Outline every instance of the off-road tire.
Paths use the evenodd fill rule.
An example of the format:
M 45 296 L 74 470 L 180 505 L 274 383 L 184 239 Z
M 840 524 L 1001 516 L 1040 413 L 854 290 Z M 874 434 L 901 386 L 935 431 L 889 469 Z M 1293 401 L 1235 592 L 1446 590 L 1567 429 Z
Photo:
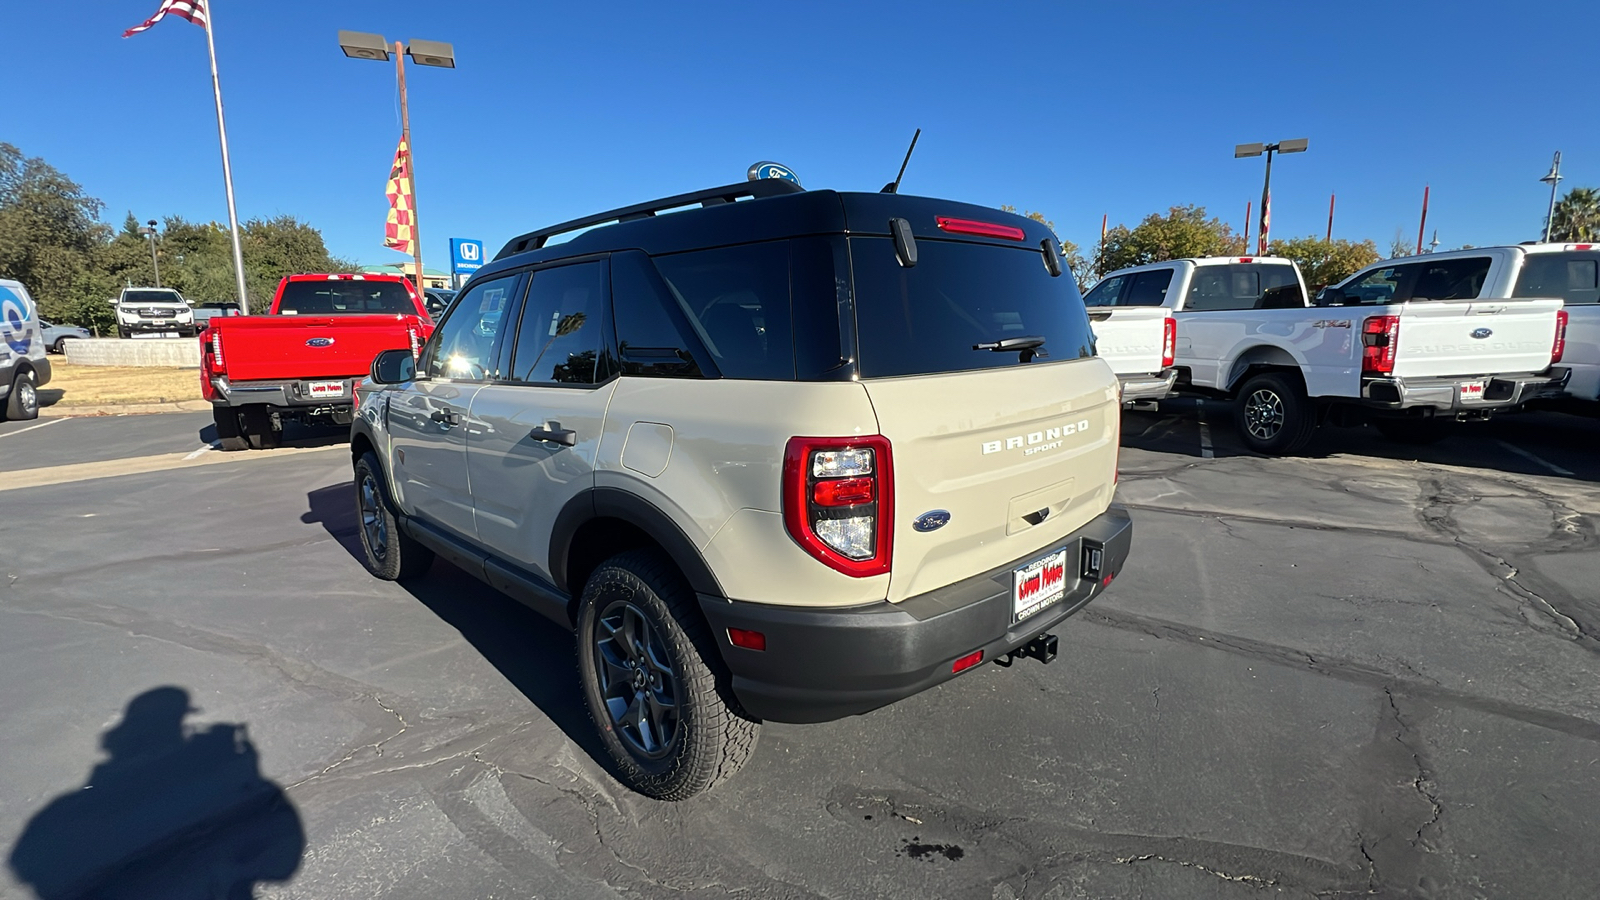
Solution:
M 1392 442 L 1416 446 L 1433 444 L 1449 436 L 1449 430 L 1445 423 L 1432 418 L 1374 418 L 1370 422 L 1383 437 Z
M 690 588 L 680 572 L 657 550 L 632 550 L 613 557 L 600 565 L 589 577 L 579 602 L 577 629 L 579 677 L 590 715 L 615 765 L 616 775 L 631 789 L 657 799 L 675 801 L 701 794 L 731 777 L 753 756 L 761 724 L 744 713 L 731 691 L 731 680 Z M 599 663 L 603 652 L 599 645 L 602 618 L 625 603 L 641 614 L 675 679 L 676 727 L 659 757 L 652 758 L 634 750 L 605 703 Z
M 1317 410 L 1297 380 L 1278 372 L 1266 372 L 1247 379 L 1236 396 L 1234 414 L 1241 440 L 1251 451 L 1272 456 L 1296 455 L 1307 446 L 1317 426 Z
M 398 526 L 398 519 L 387 497 L 382 469 L 375 454 L 367 451 L 355 464 L 354 480 L 357 521 L 367 569 L 374 576 L 387 581 L 402 581 L 420 576 L 430 568 L 435 558 L 434 552 L 403 533 Z
M 6 419 L 19 421 L 37 419 L 39 412 L 39 407 L 36 386 L 36 377 L 31 369 L 25 369 L 16 373 L 13 380 L 6 404 Z
M 233 407 L 213 407 L 213 412 L 215 428 L 220 449 L 231 452 L 249 449 L 249 442 L 242 434 L 239 414 Z

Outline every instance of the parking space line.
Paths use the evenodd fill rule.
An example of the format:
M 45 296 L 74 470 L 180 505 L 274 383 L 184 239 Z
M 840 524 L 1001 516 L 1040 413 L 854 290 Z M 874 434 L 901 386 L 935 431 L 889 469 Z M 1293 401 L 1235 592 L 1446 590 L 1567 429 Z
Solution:
M 1195 406 L 1198 414 L 1199 434 L 1202 458 L 1213 459 L 1214 455 L 1208 421 L 1205 414 L 1205 401 L 1201 398 L 1195 398 Z
M 220 448 L 220 442 L 213 442 L 195 450 L 183 458 L 187 462 L 195 459 L 203 454 Z
M 1565 476 L 1573 476 L 1573 472 L 1549 462 L 1525 450 L 1503 440 L 1497 440 L 1499 445 L 1509 451 L 1541 466 L 1555 474 Z
M 45 427 L 68 419 L 73 417 L 64 417 L 60 418 L 53 418 L 43 422 L 15 431 L 0 434 L 0 438 L 12 436 Z

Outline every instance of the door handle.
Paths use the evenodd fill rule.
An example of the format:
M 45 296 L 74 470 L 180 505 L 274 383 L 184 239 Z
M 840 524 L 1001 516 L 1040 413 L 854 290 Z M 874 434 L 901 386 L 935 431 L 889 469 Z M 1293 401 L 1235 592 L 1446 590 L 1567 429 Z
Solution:
M 430 419 L 447 427 L 453 427 L 460 424 L 461 418 L 459 414 L 453 411 L 446 411 L 436 410 L 431 414 Z
M 528 435 L 532 440 L 550 442 L 569 447 L 575 446 L 576 440 L 576 434 L 575 430 L 558 428 L 550 429 L 542 425 L 531 430 Z

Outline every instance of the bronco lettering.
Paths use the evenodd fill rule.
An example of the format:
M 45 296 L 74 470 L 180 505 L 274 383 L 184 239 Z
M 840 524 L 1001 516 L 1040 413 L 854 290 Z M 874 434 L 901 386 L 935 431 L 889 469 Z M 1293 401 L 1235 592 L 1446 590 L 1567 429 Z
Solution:
M 1012 449 L 1024 449 L 1024 456 L 1031 456 L 1040 452 L 1057 449 L 1065 445 L 1061 437 L 1088 432 L 1090 425 L 1089 419 L 1073 422 L 1022 435 L 1010 436 L 1002 440 L 986 441 L 982 443 L 982 453 L 986 455 Z

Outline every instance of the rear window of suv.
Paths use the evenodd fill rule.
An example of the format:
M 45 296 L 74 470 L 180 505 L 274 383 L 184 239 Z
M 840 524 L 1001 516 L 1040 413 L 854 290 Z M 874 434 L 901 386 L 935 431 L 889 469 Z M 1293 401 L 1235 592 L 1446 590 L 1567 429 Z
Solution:
M 1513 291 L 1513 297 L 1560 298 L 1568 305 L 1588 305 L 1600 303 L 1600 253 L 1581 252 L 1544 253 L 1527 255 Z
M 284 315 L 393 314 L 415 314 L 415 307 L 406 289 L 398 282 L 389 281 L 341 280 L 329 281 L 291 281 L 284 285 L 277 312 Z
M 1084 305 L 1071 275 L 1051 276 L 1038 248 L 1017 248 L 987 244 L 918 239 L 918 263 L 909 269 L 898 264 L 891 239 L 884 237 L 849 238 L 861 377 L 891 377 L 1007 367 L 1021 364 L 1020 353 L 973 350 L 974 345 L 1012 338 L 1039 337 L 1046 340 L 1036 363 L 1093 356 L 1093 343 Z

